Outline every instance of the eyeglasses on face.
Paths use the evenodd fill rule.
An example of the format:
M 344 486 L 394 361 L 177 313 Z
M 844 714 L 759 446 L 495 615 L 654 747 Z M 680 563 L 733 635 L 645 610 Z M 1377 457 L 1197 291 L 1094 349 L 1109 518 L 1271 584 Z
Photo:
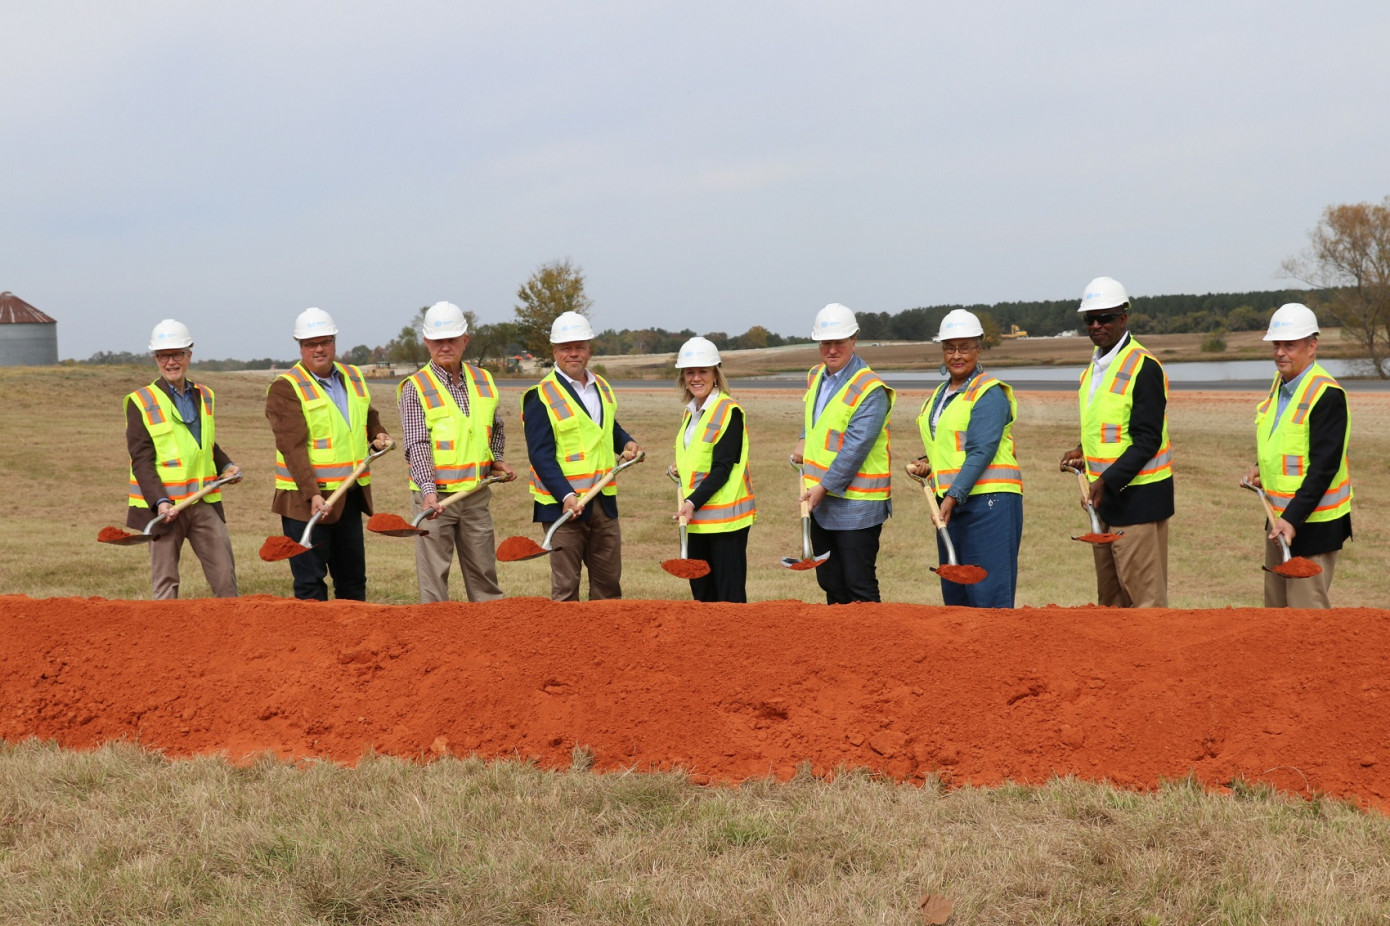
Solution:
M 978 352 L 979 348 L 978 345 L 952 345 L 942 344 L 943 355 L 957 355 L 964 356 Z
M 1083 326 L 1088 327 L 1095 325 L 1106 325 L 1111 323 L 1126 313 L 1106 313 L 1104 314 L 1089 314 L 1083 317 Z

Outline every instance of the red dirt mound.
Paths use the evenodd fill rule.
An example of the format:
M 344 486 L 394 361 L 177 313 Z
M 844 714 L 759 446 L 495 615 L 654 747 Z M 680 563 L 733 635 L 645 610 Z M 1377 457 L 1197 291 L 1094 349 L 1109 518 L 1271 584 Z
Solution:
M 282 757 L 320 756 L 351 763 L 367 749 L 409 757 L 445 754 L 532 757 L 547 766 L 567 766 L 576 744 L 593 750 L 597 769 L 686 767 L 698 780 L 736 781 L 755 776 L 789 776 L 802 760 L 821 772 L 862 765 L 908 781 L 937 773 L 951 783 L 1039 782 L 1060 773 L 1142 789 L 1189 773 L 1216 787 L 1240 777 L 1300 793 L 1324 792 L 1384 807 L 1390 799 L 1390 677 L 1390 611 L 1024 609 L 992 611 L 883 604 L 831 607 L 787 601 L 737 605 L 648 600 L 561 604 L 535 598 L 412 606 L 297 602 L 279 598 L 146 602 L 0 597 L 0 737 L 12 740 L 34 735 L 77 749 L 124 737 L 178 756 L 224 752 L 237 761 L 268 750 Z

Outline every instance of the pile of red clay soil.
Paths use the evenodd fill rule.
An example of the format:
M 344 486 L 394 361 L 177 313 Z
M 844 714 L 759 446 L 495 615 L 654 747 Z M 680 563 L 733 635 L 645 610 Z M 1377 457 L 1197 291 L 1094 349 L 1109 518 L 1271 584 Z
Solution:
M 699 782 L 790 776 L 801 761 L 825 775 L 840 767 L 865 767 L 911 782 L 935 774 L 951 785 L 1042 782 L 1063 774 L 1144 790 L 1191 772 L 1213 788 L 1241 779 L 1307 795 L 1320 792 L 1383 808 L 1390 805 L 1390 611 L 1024 609 L 993 611 L 885 604 L 832 607 L 785 601 L 740 605 L 638 600 L 567 604 L 532 598 L 412 606 L 300 602 L 276 598 L 151 602 L 0 597 L 0 738 L 41 737 L 78 750 L 125 738 L 179 756 L 223 753 L 238 762 L 262 753 L 353 762 L 368 750 L 423 760 L 446 754 L 531 758 L 548 767 L 567 767 L 576 745 L 593 751 L 597 770 L 686 768 Z

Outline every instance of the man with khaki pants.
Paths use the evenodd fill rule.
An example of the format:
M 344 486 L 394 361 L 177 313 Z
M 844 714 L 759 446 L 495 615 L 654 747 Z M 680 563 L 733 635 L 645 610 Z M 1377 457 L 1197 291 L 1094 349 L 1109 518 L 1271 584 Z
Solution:
M 1264 606 L 1323 609 L 1331 607 L 1330 590 L 1339 551 L 1352 534 L 1351 509 L 1353 494 L 1347 454 L 1350 435 L 1350 420 L 1346 392 L 1316 358 L 1320 328 L 1314 312 L 1302 303 L 1288 303 L 1273 313 L 1264 341 L 1270 342 L 1277 372 L 1268 395 L 1256 408 L 1257 463 L 1245 473 L 1245 483 L 1263 487 L 1277 517 L 1267 528 L 1266 565 L 1273 568 L 1283 562 L 1282 538 L 1293 555 L 1303 557 L 1322 567 L 1319 575 L 1292 579 L 1266 570 L 1264 582 Z
M 1079 400 L 1082 443 L 1062 455 L 1061 468 L 1081 470 L 1089 476 L 1089 501 L 1107 532 L 1116 527 L 1124 535 L 1112 543 L 1092 544 L 1097 580 L 1097 603 L 1105 607 L 1167 608 L 1168 522 L 1174 513 L 1173 469 L 1166 414 L 1168 381 L 1159 361 L 1126 330 L 1130 300 L 1124 287 L 1114 278 L 1098 277 L 1087 286 L 1077 312 L 1096 350 L 1080 379 Z
M 143 530 L 154 517 L 162 518 L 154 530 L 155 540 L 149 544 L 152 592 L 154 599 L 178 599 L 180 586 L 179 562 L 183 544 L 186 539 L 199 560 L 214 597 L 238 597 L 233 553 L 219 492 L 213 492 L 177 513 L 174 506 L 219 477 L 239 477 L 240 470 L 216 441 L 214 410 L 216 400 L 210 387 L 187 379 L 193 344 L 190 330 L 177 320 L 165 319 L 154 328 L 149 346 L 160 374 L 157 380 L 125 397 L 126 437 L 130 460 L 127 526 Z
M 422 334 L 432 362 L 399 384 L 397 393 L 406 457 L 409 465 L 414 515 L 429 512 L 421 525 L 429 534 L 416 537 L 416 563 L 421 603 L 450 601 L 448 580 L 456 550 L 469 602 L 504 598 L 497 579 L 490 487 L 475 488 L 490 473 L 513 481 L 516 474 L 501 458 L 506 444 L 503 423 L 497 414 L 498 391 L 490 373 L 462 361 L 470 339 L 466 317 L 455 304 L 440 301 L 426 310 Z M 441 509 L 441 502 L 462 491 L 471 494 Z

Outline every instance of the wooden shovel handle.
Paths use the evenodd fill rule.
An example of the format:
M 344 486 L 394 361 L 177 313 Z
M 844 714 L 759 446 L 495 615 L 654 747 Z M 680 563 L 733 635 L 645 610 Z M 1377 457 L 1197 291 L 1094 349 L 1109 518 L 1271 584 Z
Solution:
M 1083 506 L 1090 507 L 1090 484 L 1086 477 L 1085 472 L 1081 469 L 1073 468 L 1078 480 Z
M 645 456 L 644 450 L 632 459 L 618 464 L 609 470 L 603 477 L 580 496 L 577 501 L 578 506 L 582 508 L 602 491 L 616 476 L 621 469 L 641 461 Z
M 396 442 L 391 440 L 386 447 L 376 452 L 369 452 L 366 459 L 356 468 L 324 502 L 323 509 L 329 509 L 349 491 L 361 475 L 369 469 L 372 462 L 377 458 L 392 450 L 396 447 Z
M 905 466 L 905 471 L 909 477 L 918 482 L 922 488 L 929 507 L 930 514 L 933 525 L 939 530 L 943 528 L 939 506 L 936 500 L 931 476 L 926 477 L 918 476 Z
M 211 493 L 218 490 L 232 480 L 219 477 L 211 481 L 193 494 L 173 505 L 171 512 L 164 515 L 159 515 L 156 509 L 153 523 L 162 520 L 170 514 L 179 512 L 189 507 Z
M 1274 510 L 1265 492 L 1259 487 L 1246 483 L 1246 486 L 1256 493 L 1261 502 L 1272 530 L 1279 517 Z
M 683 506 L 685 502 L 682 484 L 677 480 L 675 487 L 678 513 Z M 682 514 L 678 516 L 678 523 L 681 528 L 686 527 L 690 519 Z
M 502 477 L 490 474 L 468 489 L 449 495 L 441 501 L 436 502 L 435 510 L 442 511 L 454 503 L 475 493 L 484 487 L 505 481 Z

